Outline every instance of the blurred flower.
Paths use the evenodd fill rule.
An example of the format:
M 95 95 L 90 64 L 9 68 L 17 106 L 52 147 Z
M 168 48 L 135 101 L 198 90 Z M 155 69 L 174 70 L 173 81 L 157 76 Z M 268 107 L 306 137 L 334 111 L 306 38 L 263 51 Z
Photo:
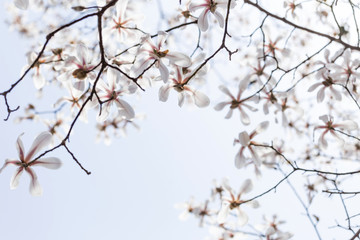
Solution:
M 258 110 L 244 102 L 251 101 L 256 101 L 256 99 L 254 98 L 247 98 L 241 99 L 241 96 L 248 85 L 248 79 L 246 76 L 240 83 L 238 93 L 236 98 L 234 97 L 227 87 L 223 85 L 219 86 L 219 89 L 224 93 L 231 98 L 230 101 L 221 102 L 217 104 L 214 108 L 216 111 L 221 111 L 226 105 L 230 105 L 230 109 L 225 117 L 227 119 L 231 118 L 234 109 L 239 109 L 240 113 L 241 122 L 245 125 L 249 125 L 250 123 L 250 119 L 248 115 L 244 110 L 244 108 L 246 108 L 254 112 Z
M 240 206 L 244 203 L 250 204 L 252 207 L 257 208 L 259 205 L 257 201 L 255 200 L 249 202 L 245 201 L 242 199 L 242 195 L 247 193 L 251 191 L 253 187 L 252 181 L 250 179 L 246 179 L 243 184 L 239 190 L 238 194 L 234 193 L 236 192 L 229 186 L 228 179 L 224 179 L 223 184 L 224 189 L 227 191 L 230 196 L 231 197 L 225 196 L 223 196 L 222 201 L 222 205 L 220 210 L 218 214 L 217 220 L 219 224 L 224 224 L 231 210 L 237 210 L 238 224 L 242 226 L 246 224 L 248 221 L 248 217 L 246 213 L 241 210 Z
M 240 143 L 241 147 L 235 158 L 235 166 L 238 168 L 242 168 L 246 163 L 247 157 L 245 157 L 244 152 L 245 148 L 249 149 L 250 153 L 252 157 L 252 161 L 255 165 L 255 167 L 256 167 L 260 166 L 261 162 L 261 161 L 257 153 L 252 145 L 257 144 L 259 144 L 251 140 L 260 133 L 267 129 L 269 122 L 267 121 L 263 121 L 265 122 L 260 123 L 256 129 L 252 132 L 251 131 L 250 135 L 245 131 L 239 133 L 239 139 L 235 139 L 235 143 Z
M 224 26 L 224 18 L 220 12 L 218 10 L 219 8 L 226 9 L 228 4 L 228 0 L 203 0 L 203 2 L 199 4 L 191 3 L 189 7 L 189 9 L 191 12 L 195 11 L 199 9 L 203 9 L 203 10 L 198 18 L 198 24 L 199 28 L 202 32 L 207 31 L 207 30 L 209 26 L 208 19 L 209 13 L 212 13 L 216 18 L 218 22 L 220 27 L 223 28 Z M 235 1 L 231 1 L 231 3 L 230 8 L 234 8 L 236 5 Z
M 29 0 L 14 0 L 14 3 L 16 7 L 20 9 L 25 10 L 28 8 L 29 4 Z
M 335 132 L 335 128 L 347 130 L 349 131 L 357 129 L 358 127 L 357 123 L 351 120 L 347 120 L 334 124 L 333 119 L 333 117 L 329 115 L 323 115 L 318 118 L 321 120 L 326 124 L 324 125 L 316 126 L 314 130 L 319 129 L 324 129 L 323 133 L 320 135 L 319 140 L 319 144 L 325 148 L 329 145 L 328 144 L 325 138 L 325 135 L 329 132 L 335 137 L 336 137 L 342 144 L 344 140 Z

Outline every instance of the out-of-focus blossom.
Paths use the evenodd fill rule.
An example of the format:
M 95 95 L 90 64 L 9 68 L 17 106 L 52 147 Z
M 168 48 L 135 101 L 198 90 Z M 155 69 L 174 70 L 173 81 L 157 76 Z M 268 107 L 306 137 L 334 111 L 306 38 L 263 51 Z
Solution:
M 141 47 L 139 49 L 137 56 L 140 60 L 136 62 L 133 69 L 136 76 L 138 76 L 143 73 L 144 70 L 152 63 L 151 60 L 155 60 L 155 66 L 160 69 L 161 78 L 165 84 L 168 80 L 169 76 L 169 71 L 163 61 L 164 59 L 168 59 L 170 63 L 182 67 L 189 67 L 191 64 L 191 59 L 186 55 L 182 53 L 178 52 L 172 52 L 167 49 L 166 50 L 162 49 L 162 45 L 163 46 L 167 38 L 168 34 L 162 31 L 158 31 L 157 44 L 155 45 L 152 41 L 150 35 L 146 35 L 143 39 Z
M 16 7 L 20 9 L 25 10 L 28 8 L 29 4 L 29 0 L 14 0 L 14 3 Z
M 287 240 L 289 239 L 294 235 L 288 232 L 284 232 L 279 229 L 279 226 L 285 223 L 285 221 L 278 220 L 276 215 L 274 215 L 271 220 L 266 217 L 264 217 L 265 222 L 267 222 L 261 227 L 264 229 L 265 233 L 266 239 L 271 240 Z
M 255 208 L 259 207 L 259 203 L 255 200 L 248 202 L 243 199 L 243 195 L 251 191 L 253 187 L 252 181 L 249 179 L 245 180 L 243 184 L 239 190 L 237 195 L 235 192 L 230 186 L 227 179 L 224 179 L 223 184 L 224 189 L 226 190 L 229 196 L 223 196 L 222 201 L 222 205 L 217 217 L 217 220 L 219 224 L 223 224 L 226 220 L 230 212 L 230 211 L 235 210 L 237 211 L 238 224 L 241 226 L 245 225 L 248 221 L 248 217 L 246 213 L 240 208 L 241 205 L 245 203 L 248 205 L 250 205 Z
M 111 25 L 110 23 L 105 24 L 108 26 L 103 29 L 103 31 L 104 41 L 108 42 L 109 41 L 115 42 L 113 38 L 110 37 L 115 36 L 116 36 L 121 44 L 125 41 L 129 42 L 134 40 L 136 36 L 137 31 L 135 27 L 135 22 L 134 13 L 130 13 L 131 18 L 130 16 L 129 18 L 129 13 L 127 12 L 128 0 L 121 0 L 123 1 L 118 1 L 115 6 L 116 8 L 116 13 L 115 17 L 110 18 L 112 19 Z
M 332 97 L 333 95 L 336 100 L 341 101 L 342 99 L 341 93 L 337 90 L 334 87 L 335 84 L 340 84 L 344 82 L 340 79 L 332 79 L 329 75 L 329 73 L 327 69 L 323 69 L 318 72 L 322 72 L 322 78 L 325 79 L 321 82 L 318 82 L 314 84 L 309 87 L 308 92 L 311 92 L 320 87 L 317 93 L 317 102 L 319 103 L 323 101 L 325 96 L 325 89 L 329 89 L 330 92 Z
M 183 104 L 186 97 L 191 97 L 194 101 L 195 105 L 199 107 L 205 107 L 209 105 L 210 101 L 210 99 L 203 93 L 199 91 L 194 89 L 187 84 L 191 75 L 191 73 L 184 76 L 183 75 L 182 70 L 180 67 L 176 67 L 176 71 L 175 76 L 171 79 L 172 83 L 162 86 L 159 90 L 159 100 L 164 102 L 168 100 L 170 89 L 173 89 L 178 92 L 178 105 L 181 107 Z
M 351 51 L 350 49 L 346 49 L 342 55 L 343 61 L 344 62 L 340 65 L 335 63 L 330 63 L 326 64 L 326 68 L 330 70 L 330 77 L 335 80 L 340 81 L 344 83 L 352 78 L 360 78 L 360 74 L 357 70 L 358 67 L 360 63 L 360 59 L 351 60 Z
M 237 168 L 241 168 L 246 164 L 246 160 L 248 159 L 244 154 L 245 149 L 248 149 L 252 157 L 251 159 L 254 164 L 255 164 L 255 168 L 261 165 L 261 161 L 256 150 L 254 145 L 259 144 L 251 140 L 255 137 L 255 136 L 262 132 L 266 130 L 269 124 L 268 120 L 261 123 L 260 123 L 258 127 L 252 132 L 251 131 L 250 135 L 245 131 L 239 133 L 239 139 L 235 139 L 236 144 L 237 142 L 241 144 L 241 147 L 239 151 L 235 157 L 235 165 Z
M 240 82 L 237 97 L 234 97 L 227 87 L 223 85 L 219 86 L 219 89 L 225 94 L 230 97 L 230 101 L 221 102 L 217 104 L 214 108 L 215 110 L 220 111 L 227 105 L 230 105 L 230 109 L 225 117 L 227 119 L 231 118 L 234 109 L 239 109 L 241 122 L 245 125 L 249 125 L 250 123 L 250 119 L 248 115 L 244 110 L 244 108 L 246 108 L 253 112 L 257 111 L 257 109 L 247 104 L 246 102 L 251 101 L 257 101 L 257 99 L 253 98 L 247 98 L 241 99 L 241 97 L 248 85 L 248 78 L 246 77 L 245 79 Z
M 319 144 L 325 148 L 328 146 L 327 139 L 326 141 L 325 136 L 328 132 L 329 133 L 335 137 L 337 139 L 343 144 L 344 140 L 336 133 L 335 129 L 338 129 L 350 131 L 357 129 L 358 127 L 357 123 L 351 120 L 346 120 L 341 122 L 335 123 L 333 121 L 333 117 L 329 115 L 323 115 L 318 118 L 321 120 L 326 124 L 324 125 L 316 126 L 313 130 L 320 129 L 325 129 L 322 133 L 319 138 Z
M 207 30 L 209 26 L 208 19 L 210 13 L 214 15 L 218 22 L 220 27 L 223 28 L 225 23 L 223 15 L 220 13 L 219 9 L 227 9 L 227 6 L 229 1 L 227 0 L 204 0 L 200 3 L 191 3 L 189 7 L 189 9 L 191 12 L 195 11 L 199 9 L 202 9 L 202 11 L 198 18 L 198 24 L 199 28 L 202 32 L 207 31 Z M 236 5 L 235 1 L 231 1 L 231 3 L 230 8 L 234 8 Z
M 61 165 L 61 161 L 57 158 L 53 157 L 43 158 L 33 160 L 33 158 L 40 150 L 51 142 L 52 135 L 48 132 L 41 132 L 35 139 L 28 153 L 25 156 L 25 150 L 21 139 L 22 133 L 18 138 L 16 144 L 17 152 L 18 150 L 19 159 L 14 160 L 12 159 L 7 159 L 4 164 L 0 170 L 0 174 L 8 164 L 12 164 L 18 167 L 10 182 L 10 188 L 15 190 L 18 186 L 20 177 L 24 170 L 29 174 L 31 179 L 30 186 L 30 193 L 34 196 L 38 196 L 42 195 L 42 189 L 38 181 L 37 176 L 32 167 L 35 166 L 40 166 L 51 169 L 58 169 Z

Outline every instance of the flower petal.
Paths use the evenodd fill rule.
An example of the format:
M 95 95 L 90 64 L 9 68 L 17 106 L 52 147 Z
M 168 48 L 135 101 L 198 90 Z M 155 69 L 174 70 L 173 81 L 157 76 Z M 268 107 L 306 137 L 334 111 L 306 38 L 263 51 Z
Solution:
M 169 52 L 165 57 L 172 63 L 178 66 L 183 67 L 190 67 L 191 65 L 191 58 L 189 57 L 185 54 L 178 52 Z
M 199 91 L 194 91 L 193 95 L 194 97 L 195 105 L 201 108 L 206 107 L 210 104 L 210 100 L 206 95 Z
M 29 167 L 25 169 L 29 174 L 31 178 L 31 180 L 29 188 L 30 194 L 33 196 L 41 196 L 42 194 L 42 189 L 38 181 L 36 173 Z
M 38 153 L 40 150 L 51 142 L 52 135 L 48 132 L 46 131 L 41 133 L 40 133 L 35 139 L 24 161 L 26 162 L 26 163 L 30 161 L 34 155 Z
M 25 133 L 21 133 L 23 134 L 20 134 L 18 138 L 17 137 L 16 147 L 20 161 L 24 161 L 25 151 L 22 140 L 21 141 L 21 136 Z
M 14 0 L 14 3 L 16 7 L 22 10 L 26 10 L 28 8 L 29 4 L 29 0 Z
M 62 164 L 60 160 L 61 159 L 59 159 L 55 157 L 50 157 L 48 158 L 42 158 L 38 160 L 37 160 L 30 165 L 33 166 L 41 166 L 50 169 L 56 169 L 60 168 Z
M 209 9 L 204 9 L 200 15 L 198 19 L 198 23 L 199 29 L 203 32 L 207 31 L 208 27 L 209 27 L 208 22 L 208 15 Z
M 117 99 L 116 102 L 116 104 L 119 109 L 119 114 L 127 119 L 131 119 L 135 117 L 135 113 L 133 108 L 132 108 L 130 104 L 129 105 L 126 101 L 119 99 Z
M 19 167 L 14 174 L 11 179 L 10 184 L 10 189 L 12 189 L 12 190 L 17 188 L 19 184 L 19 180 L 22 174 L 24 168 L 23 167 Z
M 222 205 L 217 217 L 217 221 L 220 225 L 221 224 L 225 222 L 227 217 L 229 214 L 230 209 L 230 205 L 229 202 L 225 201 L 224 202 L 223 200 Z
M 250 142 L 250 138 L 247 132 L 246 131 L 242 131 L 244 132 L 239 133 L 239 141 L 241 145 L 246 147 L 247 146 L 248 146 Z

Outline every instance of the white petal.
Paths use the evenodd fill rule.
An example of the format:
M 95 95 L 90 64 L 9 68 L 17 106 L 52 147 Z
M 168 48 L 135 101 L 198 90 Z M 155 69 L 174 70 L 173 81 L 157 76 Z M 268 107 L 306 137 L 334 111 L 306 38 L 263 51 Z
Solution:
M 18 138 L 17 137 L 16 148 L 18 152 L 19 159 L 22 161 L 24 161 L 25 157 L 25 151 L 22 140 L 21 141 L 21 136 L 25 133 L 21 133 L 23 134 L 20 134 Z
M 229 207 L 229 202 L 225 201 L 224 202 L 223 200 L 222 205 L 217 217 L 217 222 L 220 224 L 225 223 L 226 220 L 228 215 L 229 215 L 230 208 Z
M 25 10 L 28 8 L 29 4 L 29 0 L 14 0 L 14 3 L 16 7 L 20 9 Z
M 19 180 L 22 174 L 24 168 L 23 167 L 19 167 L 14 174 L 11 179 L 10 184 L 10 189 L 12 189 L 12 190 L 17 188 L 19 184 Z
M 269 124 L 269 121 L 265 121 L 261 123 L 260 123 L 258 127 L 256 128 L 256 132 L 259 133 L 260 133 L 264 131 L 268 128 Z
M 158 59 L 160 74 L 161 74 L 161 78 L 165 84 L 168 80 L 169 76 L 169 72 L 166 66 L 159 60 Z
M 117 99 L 116 104 L 119 109 L 119 114 L 123 116 L 127 119 L 131 119 L 135 117 L 135 113 L 132 107 L 126 101 L 119 99 Z
M 191 58 L 189 57 L 185 54 L 178 52 L 171 52 L 166 55 L 167 60 L 168 58 L 170 62 L 178 66 L 183 67 L 190 67 L 191 65 Z
M 194 91 L 194 95 L 195 105 L 201 108 L 203 107 L 207 107 L 210 103 L 210 99 L 204 94 L 203 93 L 198 91 Z
M 41 166 L 50 169 L 58 169 L 60 168 L 62 164 L 60 160 L 61 159 L 59 159 L 55 157 L 51 157 L 47 158 L 42 158 L 38 160 L 37 160 L 30 166 Z
M 200 15 L 198 19 L 198 23 L 199 29 L 203 32 L 207 31 L 208 27 L 208 14 L 209 10 L 208 9 L 204 9 Z
M 218 111 L 222 110 L 225 106 L 229 104 L 229 102 L 221 102 L 216 105 L 214 107 L 215 110 Z
M 325 88 L 321 88 L 321 90 L 320 88 L 317 94 L 317 102 L 319 103 L 323 101 L 325 96 L 324 92 L 325 90 Z
M 217 11 L 216 12 L 215 10 L 214 15 L 218 21 L 220 27 L 223 28 L 224 26 L 224 19 L 222 15 Z
M 246 159 L 243 154 L 243 152 L 244 151 L 240 150 L 239 151 L 235 157 L 235 164 L 236 168 L 240 169 L 240 167 L 241 169 L 244 165 L 245 167 Z
M 86 46 L 84 45 L 86 44 L 81 43 L 77 45 L 76 49 L 78 60 L 80 60 L 81 65 L 84 66 L 87 64 L 88 56 L 87 57 L 88 53 L 88 50 Z
M 316 83 L 312 85 L 311 85 L 308 90 L 308 92 L 312 92 L 313 91 L 318 87 L 323 84 L 321 83 Z
M 226 116 L 225 115 L 225 119 L 227 119 L 231 118 L 233 111 L 234 110 L 230 108 Z
M 234 98 L 233 96 L 227 87 L 223 85 L 220 85 L 219 88 L 222 92 L 229 96 L 229 97 Z
M 183 106 L 185 98 L 185 93 L 184 92 L 180 92 L 178 95 L 178 106 L 181 107 Z
M 33 76 L 33 82 L 36 89 L 40 89 L 44 87 L 46 82 L 45 78 L 39 73 L 35 73 Z
M 29 190 L 31 195 L 34 196 L 41 196 L 42 194 L 42 189 L 38 181 L 36 173 L 30 168 L 29 167 L 25 169 L 29 174 L 31 178 Z
M 239 193 L 243 194 L 241 193 L 247 193 L 251 191 L 253 187 L 252 181 L 250 179 L 246 179 L 240 189 L 239 192 Z
M 248 217 L 246 213 L 241 210 L 239 206 L 238 209 L 238 223 L 240 226 L 244 226 L 248 221 Z
M 337 123 L 339 126 L 338 128 L 343 129 L 349 130 L 349 131 L 358 129 L 358 127 L 357 123 L 351 120 L 347 120 Z
M 159 90 L 159 100 L 163 102 L 166 102 L 168 100 L 169 94 L 171 87 L 168 83 L 167 85 L 162 86 Z
M 241 122 L 245 125 L 249 125 L 250 123 L 250 119 L 247 113 L 241 109 L 240 110 L 240 114 Z
M 247 146 L 248 146 L 250 142 L 250 138 L 247 132 L 246 131 L 242 131 L 244 132 L 239 133 L 239 141 L 241 145 L 246 147 Z
M 327 123 L 328 122 L 330 118 L 329 115 L 323 115 L 318 118 L 323 121 L 325 123 Z
M 48 132 L 46 131 L 41 133 L 40 133 L 35 139 L 24 161 L 27 162 L 29 162 L 32 158 L 33 156 L 37 154 L 40 150 L 51 142 L 52 135 Z

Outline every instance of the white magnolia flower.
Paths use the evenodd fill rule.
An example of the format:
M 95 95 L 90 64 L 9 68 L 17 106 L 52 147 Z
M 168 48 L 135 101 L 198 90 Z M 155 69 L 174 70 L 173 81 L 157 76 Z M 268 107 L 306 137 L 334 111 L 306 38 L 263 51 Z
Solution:
M 149 67 L 152 61 L 150 60 L 155 60 L 155 66 L 160 69 L 161 78 L 165 84 L 168 80 L 169 76 L 169 71 L 165 64 L 164 65 L 163 59 L 168 59 L 170 63 L 182 67 L 189 67 L 191 64 L 191 59 L 186 55 L 182 53 L 178 52 L 170 52 L 172 51 L 162 49 L 162 47 L 165 42 L 168 35 L 166 32 L 160 31 L 159 30 L 157 40 L 156 46 L 152 41 L 150 35 L 146 35 L 143 39 L 142 44 L 137 54 L 140 59 L 140 61 L 136 63 L 138 65 L 134 65 L 134 69 L 135 75 L 139 76 L 148 67 Z
M 245 181 L 239 190 L 237 195 L 235 192 L 230 186 L 227 179 L 224 179 L 223 184 L 224 189 L 227 191 L 230 196 L 224 196 L 222 199 L 222 205 L 217 217 L 217 220 L 219 224 L 224 224 L 231 210 L 237 210 L 238 224 L 241 226 L 245 225 L 248 221 L 248 217 L 246 213 L 242 211 L 243 210 L 239 207 L 244 203 L 249 204 L 254 208 L 260 207 L 259 206 L 258 202 L 254 200 L 249 202 L 243 200 L 243 194 L 245 194 L 251 191 L 253 187 L 252 181 L 249 179 L 245 180 Z
M 326 68 L 330 70 L 330 77 L 333 79 L 338 80 L 342 80 L 344 84 L 348 79 L 353 78 L 360 78 L 360 73 L 356 71 L 360 63 L 360 59 L 351 60 L 351 51 L 350 49 L 346 49 L 342 55 L 343 61 L 344 62 L 340 65 L 335 63 L 330 63 L 326 64 Z
M 106 120 L 109 116 L 113 105 L 116 105 L 118 111 L 118 115 L 125 117 L 127 119 L 131 119 L 135 117 L 135 113 L 131 105 L 120 97 L 126 93 L 134 93 L 137 88 L 135 85 L 128 85 L 127 82 L 123 84 L 120 84 L 120 74 L 116 69 L 109 68 L 107 71 L 107 84 L 103 81 L 99 81 L 97 87 L 99 91 L 98 95 L 100 99 L 104 103 L 101 110 L 101 114 L 98 117 L 98 121 L 102 121 Z
M 205 107 L 209 105 L 210 101 L 208 97 L 200 91 L 196 90 L 191 87 L 187 85 L 189 77 L 191 76 L 191 73 L 186 76 L 183 76 L 182 69 L 179 67 L 176 68 L 176 73 L 174 78 L 171 78 L 172 82 L 172 83 L 162 86 L 159 90 L 159 100 L 164 102 L 167 101 L 169 95 L 170 89 L 175 89 L 178 93 L 178 104 L 180 107 L 183 105 L 184 101 L 187 96 L 193 98 L 195 105 L 199 107 Z
M 83 43 L 79 43 L 76 48 L 76 56 L 70 56 L 65 60 L 65 64 L 66 72 L 60 75 L 56 78 L 62 82 L 71 80 L 73 77 L 75 80 L 73 87 L 82 93 L 85 89 L 86 83 L 86 79 L 95 80 L 96 75 L 93 71 L 95 66 L 91 63 L 92 59 L 88 52 L 88 48 Z
M 42 189 L 37 179 L 37 175 L 32 168 L 34 166 L 40 166 L 51 169 L 58 169 L 61 165 L 61 161 L 57 158 L 53 157 L 43 158 L 33 160 L 33 158 L 40 150 L 51 142 L 52 135 L 48 132 L 41 132 L 35 139 L 27 155 L 25 155 L 25 150 L 21 139 L 22 133 L 18 138 L 16 144 L 17 152 L 18 150 L 19 159 L 11 160 L 13 159 L 7 159 L 4 164 L 0 170 L 0 174 L 8 164 L 12 164 L 18 167 L 10 182 L 10 188 L 15 190 L 18 186 L 20 177 L 24 170 L 29 174 L 31 178 L 30 189 L 30 193 L 34 196 L 38 196 L 42 195 Z
M 199 9 L 203 9 L 203 10 L 198 18 L 198 25 L 200 30 L 204 32 L 208 29 L 209 25 L 208 21 L 209 13 L 212 13 L 216 18 L 221 28 L 223 28 L 225 23 L 223 15 L 219 12 L 219 8 L 226 9 L 228 4 L 228 0 L 203 0 L 203 2 L 201 3 L 191 3 L 189 7 L 190 12 L 191 11 L 195 11 Z M 235 1 L 231 1 L 231 3 L 230 8 L 234 8 L 236 5 Z
M 251 101 L 256 101 L 256 99 L 254 98 L 245 98 L 241 99 L 241 97 L 243 93 L 247 87 L 249 82 L 247 77 L 245 77 L 239 84 L 239 88 L 238 93 L 236 97 L 231 93 L 227 87 L 223 85 L 219 86 L 219 89 L 230 98 L 230 100 L 218 103 L 214 108 L 216 111 L 220 111 L 227 105 L 229 105 L 229 110 L 226 116 L 224 117 L 227 119 L 231 118 L 234 109 L 239 109 L 241 122 L 245 125 L 249 125 L 250 123 L 250 119 L 248 115 L 244 110 L 244 108 L 246 108 L 253 112 L 257 111 L 257 109 L 247 104 L 246 102 Z
M 258 127 L 252 132 L 249 134 L 245 131 L 239 133 L 239 139 L 235 140 L 235 142 L 239 142 L 241 145 L 241 147 L 239 151 L 235 157 L 235 166 L 238 168 L 242 168 L 246 163 L 247 158 L 244 154 L 245 149 L 248 149 L 252 157 L 252 161 L 255 165 L 256 167 L 260 166 L 261 162 L 260 158 L 252 145 L 257 144 L 256 142 L 252 141 L 253 138 L 260 133 L 266 130 L 269 124 L 269 122 L 267 121 L 263 121 L 265 122 L 260 123 Z
M 323 115 L 318 118 L 321 120 L 326 124 L 324 125 L 316 126 L 315 129 L 324 129 L 323 133 L 320 135 L 319 140 L 319 144 L 325 148 L 329 145 L 328 144 L 325 138 L 325 136 L 328 132 L 334 136 L 335 138 L 339 140 L 342 145 L 344 141 L 336 132 L 335 129 L 347 130 L 350 131 L 358 129 L 358 127 L 357 123 L 351 120 L 346 120 L 335 124 L 333 121 L 333 117 L 329 115 Z

